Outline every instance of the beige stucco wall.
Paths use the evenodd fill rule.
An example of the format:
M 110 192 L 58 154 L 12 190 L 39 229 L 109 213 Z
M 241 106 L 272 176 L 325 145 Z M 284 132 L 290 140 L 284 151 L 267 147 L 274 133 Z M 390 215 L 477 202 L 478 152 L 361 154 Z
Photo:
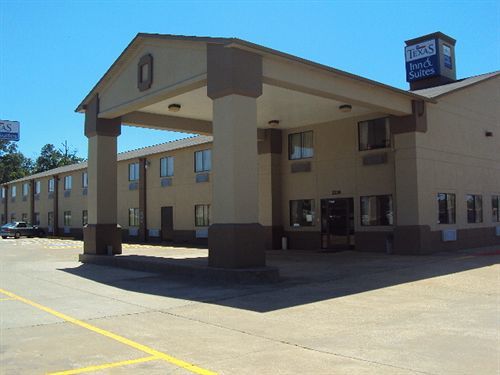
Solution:
M 432 230 L 438 230 L 446 228 L 468 228 L 489 227 L 493 225 L 491 211 L 491 195 L 500 195 L 500 105 L 500 78 L 497 77 L 468 88 L 454 92 L 438 99 L 438 103 L 428 105 L 428 132 L 416 134 L 418 179 L 419 213 L 419 223 L 430 225 Z M 436 196 L 439 192 L 456 194 L 456 225 L 443 225 L 437 223 L 438 213 Z M 478 194 L 483 196 L 483 223 L 468 224 L 465 194 Z M 485 137 L 486 130 L 493 132 L 493 137 Z
M 24 181 L 22 182 L 18 182 L 14 184 L 9 184 L 8 192 L 7 196 L 8 202 L 7 200 L 8 214 L 7 221 L 11 221 L 11 217 L 12 213 L 15 213 L 15 219 L 19 221 L 22 219 L 22 214 L 26 214 L 28 218 L 28 221 L 30 221 L 30 199 L 31 189 L 28 190 L 28 195 L 25 197 L 23 197 L 22 192 L 22 186 L 25 182 L 29 184 L 29 181 Z M 11 192 L 11 188 L 15 185 L 16 187 L 16 196 L 14 202 L 12 201 Z M 3 211 L 3 205 L 2 207 L 2 213 Z
M 40 213 L 40 226 L 44 228 L 48 228 L 48 212 L 52 212 L 54 203 L 53 200 L 48 198 L 48 185 L 49 177 L 42 177 L 44 178 L 35 179 L 35 181 L 40 181 L 40 193 L 37 200 L 34 201 L 35 206 L 34 211 Z
M 78 229 L 82 229 L 82 214 L 83 210 L 87 210 L 87 196 L 83 195 L 82 190 L 82 174 L 83 170 L 79 170 L 68 173 L 59 174 L 59 184 L 58 189 L 59 194 L 58 215 L 58 228 L 64 228 L 64 211 L 71 211 L 71 224 L 70 228 Z M 65 191 L 64 188 L 64 176 L 72 175 L 72 187 L 69 198 L 64 196 Z
M 115 117 L 124 113 L 133 111 L 162 99 L 181 93 L 184 87 L 206 79 L 207 66 L 206 61 L 206 45 L 203 43 L 181 42 L 170 41 L 169 43 L 151 40 L 141 45 L 131 58 L 114 77 L 117 77 L 110 81 L 99 94 L 100 100 L 100 115 L 106 117 Z M 139 59 L 146 54 L 151 54 L 153 58 L 153 82 L 151 88 L 142 92 L 137 88 L 137 72 Z
M 291 231 L 314 231 L 319 232 L 321 228 L 321 199 L 354 197 L 355 231 L 369 230 L 386 230 L 391 227 L 361 227 L 359 215 L 359 197 L 367 195 L 394 195 L 394 165 L 392 148 L 363 151 L 358 151 L 358 122 L 369 119 L 384 117 L 381 113 L 358 117 L 285 131 L 283 135 L 282 174 L 282 212 L 284 229 Z M 314 157 L 310 159 L 296 160 L 288 160 L 288 134 L 309 130 L 313 130 Z M 289 210 L 289 200 L 315 199 L 315 226 L 298 227 L 290 227 Z M 363 166 L 362 157 L 366 155 L 388 153 L 388 160 L 386 164 Z M 291 165 L 296 162 L 311 161 L 311 172 L 291 173 Z M 332 195 L 333 190 L 340 190 L 342 194 Z

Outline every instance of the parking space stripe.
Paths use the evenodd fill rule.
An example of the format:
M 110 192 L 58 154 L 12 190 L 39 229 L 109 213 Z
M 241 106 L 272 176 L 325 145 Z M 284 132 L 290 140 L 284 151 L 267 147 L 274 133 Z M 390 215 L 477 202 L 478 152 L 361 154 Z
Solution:
M 142 363 L 155 360 L 161 359 L 153 355 L 148 357 L 140 358 L 136 359 L 110 363 L 99 365 L 91 366 L 83 368 L 76 369 L 64 371 L 50 373 L 46 375 L 69 375 L 78 374 L 106 369 L 111 368 L 124 366 L 133 364 Z
M 0 293 L 25 303 L 38 309 L 44 311 L 61 319 L 99 334 L 151 355 L 172 364 L 185 369 L 193 373 L 201 375 L 216 375 L 216 373 L 189 363 L 167 354 L 138 343 L 126 338 L 74 318 L 32 301 L 0 288 Z

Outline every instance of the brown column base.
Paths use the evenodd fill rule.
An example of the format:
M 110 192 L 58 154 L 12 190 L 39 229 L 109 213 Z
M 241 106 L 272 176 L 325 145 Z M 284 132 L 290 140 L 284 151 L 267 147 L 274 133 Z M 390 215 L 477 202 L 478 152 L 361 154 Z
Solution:
M 393 252 L 397 254 L 423 254 L 432 253 L 433 251 L 431 244 L 431 233 L 429 225 L 409 225 L 407 226 L 396 226 L 394 229 L 394 237 Z
M 265 267 L 265 259 L 264 228 L 259 224 L 254 224 L 214 224 L 209 227 L 208 245 L 209 249 L 209 266 L 221 268 L 242 268 Z
M 88 224 L 83 228 L 84 246 L 84 254 L 108 255 L 108 246 L 112 246 L 112 254 L 122 254 L 121 227 L 115 224 Z

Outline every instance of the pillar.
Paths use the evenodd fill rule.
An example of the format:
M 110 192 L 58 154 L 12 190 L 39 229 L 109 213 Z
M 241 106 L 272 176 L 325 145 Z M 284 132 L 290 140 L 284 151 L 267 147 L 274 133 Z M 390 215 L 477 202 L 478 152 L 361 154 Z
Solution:
M 88 204 L 88 224 L 83 229 L 84 241 L 84 254 L 94 254 L 101 255 L 108 254 L 111 249 L 113 254 L 120 254 L 122 250 L 121 241 L 121 230 L 117 224 L 117 138 L 121 132 L 121 118 L 107 119 L 98 118 L 99 108 L 99 99 L 97 94 L 87 106 L 85 116 L 85 134 L 88 139 Z
M 212 223 L 209 228 L 209 265 L 213 267 L 230 268 L 243 268 L 265 266 L 264 234 L 263 227 L 259 224 L 258 195 L 257 107 L 257 99 L 262 93 L 262 60 L 260 56 L 250 52 L 220 45 L 209 45 L 207 50 L 208 72 L 207 94 L 213 101 L 213 110 L 212 187 Z

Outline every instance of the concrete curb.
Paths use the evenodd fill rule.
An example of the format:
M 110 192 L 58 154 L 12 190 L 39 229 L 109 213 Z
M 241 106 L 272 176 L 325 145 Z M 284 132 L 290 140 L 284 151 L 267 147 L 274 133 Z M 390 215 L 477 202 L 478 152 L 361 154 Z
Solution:
M 200 278 L 213 281 L 223 281 L 241 283 L 272 283 L 280 281 L 279 269 L 276 267 L 265 267 L 238 269 L 225 269 L 189 264 L 189 259 L 183 259 L 182 263 L 175 263 L 178 259 L 158 258 L 154 257 L 147 259 L 137 256 L 116 256 L 85 254 L 79 254 L 79 261 L 83 263 L 123 268 L 145 272 L 152 272 L 167 275 L 183 276 L 191 278 Z

